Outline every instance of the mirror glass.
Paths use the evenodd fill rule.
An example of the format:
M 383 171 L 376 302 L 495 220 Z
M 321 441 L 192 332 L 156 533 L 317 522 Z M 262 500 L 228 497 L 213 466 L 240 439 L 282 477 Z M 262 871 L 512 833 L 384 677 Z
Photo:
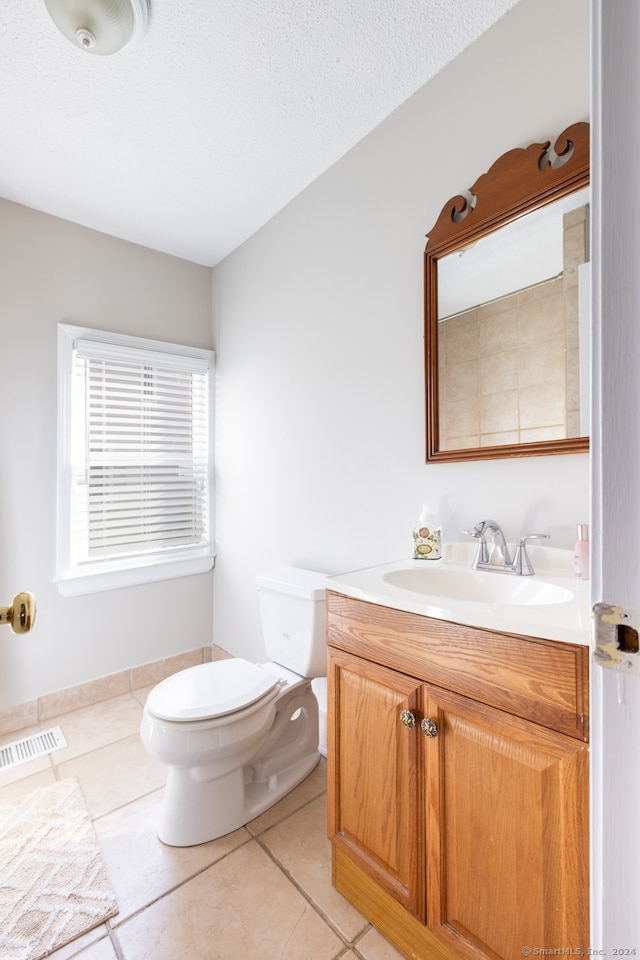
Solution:
M 449 202 L 434 229 L 436 244 L 427 243 L 425 325 L 427 393 L 427 460 L 480 459 L 582 451 L 588 449 L 590 356 L 589 191 L 587 176 L 532 200 L 530 185 L 520 211 L 512 205 L 499 210 L 500 189 L 496 189 L 487 223 L 464 224 L 465 217 L 471 222 L 483 198 L 483 177 L 465 195 Z M 526 154 L 521 150 L 505 154 L 495 167 L 514 154 Z M 540 177 L 541 161 L 537 162 L 535 176 Z M 536 145 L 544 152 L 550 144 Z M 484 179 L 493 176 L 493 167 Z

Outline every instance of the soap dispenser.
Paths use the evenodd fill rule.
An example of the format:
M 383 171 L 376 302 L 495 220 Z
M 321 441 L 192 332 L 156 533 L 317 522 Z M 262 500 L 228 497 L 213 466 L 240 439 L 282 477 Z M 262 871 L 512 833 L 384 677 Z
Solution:
M 440 523 L 434 520 L 427 505 L 423 505 L 418 522 L 413 532 L 413 558 L 423 560 L 439 560 L 442 555 L 442 531 Z

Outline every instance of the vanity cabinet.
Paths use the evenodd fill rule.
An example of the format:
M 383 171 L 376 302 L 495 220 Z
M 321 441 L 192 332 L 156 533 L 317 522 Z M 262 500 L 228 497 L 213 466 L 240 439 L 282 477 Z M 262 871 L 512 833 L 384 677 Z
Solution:
M 328 596 L 329 692 L 329 834 L 333 844 L 333 883 L 407 958 L 437 960 L 456 957 L 514 960 L 538 951 L 586 949 L 589 941 L 588 814 L 588 648 L 465 627 L 367 603 L 331 592 Z

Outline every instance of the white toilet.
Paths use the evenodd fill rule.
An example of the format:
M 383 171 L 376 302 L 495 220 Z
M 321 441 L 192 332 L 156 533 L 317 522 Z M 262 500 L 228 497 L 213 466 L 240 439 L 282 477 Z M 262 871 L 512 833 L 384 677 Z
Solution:
M 189 668 L 162 681 L 148 695 L 141 727 L 142 741 L 149 753 L 169 766 L 158 832 L 160 840 L 172 846 L 189 846 L 209 841 L 241 827 L 277 802 L 307 776 L 319 762 L 318 740 L 319 736 L 318 703 L 311 687 L 311 679 L 326 676 L 325 600 L 325 574 L 294 568 L 278 568 L 259 575 L 257 581 L 264 638 L 270 663 L 258 665 L 239 658 L 216 661 Z

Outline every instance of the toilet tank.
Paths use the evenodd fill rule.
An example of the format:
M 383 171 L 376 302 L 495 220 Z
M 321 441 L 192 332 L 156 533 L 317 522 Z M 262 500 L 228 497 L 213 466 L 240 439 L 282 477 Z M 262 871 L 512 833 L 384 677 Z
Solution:
M 258 576 L 256 581 L 259 592 L 260 610 L 264 639 L 269 659 L 305 678 L 326 677 L 327 661 L 325 627 L 326 620 L 325 613 L 326 575 L 313 571 L 290 567 L 282 567 L 266 571 Z

